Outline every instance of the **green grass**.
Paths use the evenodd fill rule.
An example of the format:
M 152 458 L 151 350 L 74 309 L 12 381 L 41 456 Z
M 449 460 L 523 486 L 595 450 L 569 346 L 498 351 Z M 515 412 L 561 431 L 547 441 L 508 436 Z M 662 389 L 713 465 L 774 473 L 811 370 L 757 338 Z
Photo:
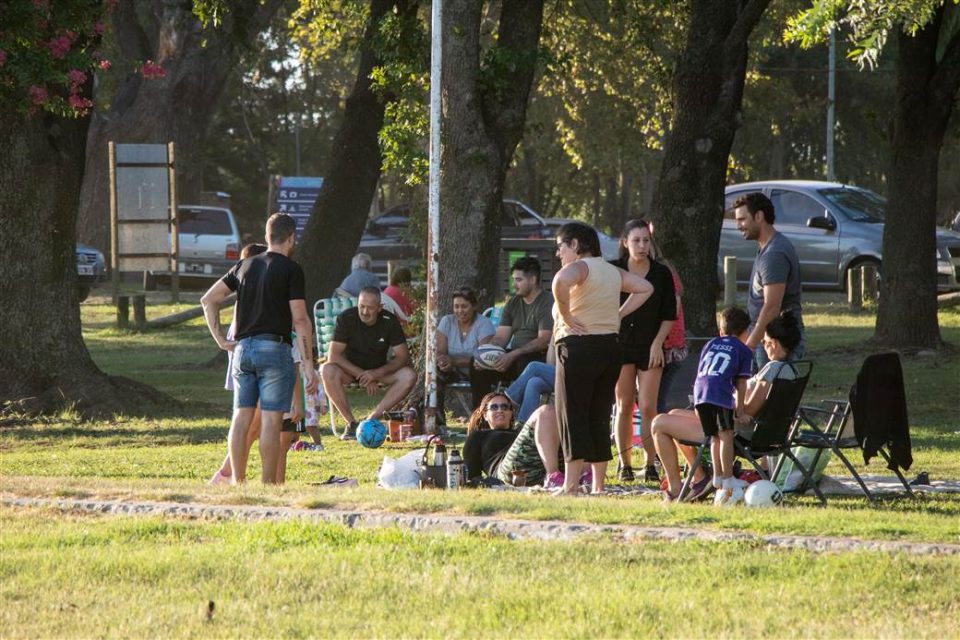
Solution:
M 302 522 L 266 523 L 206 522 L 59 514 L 47 510 L 1 510 L 0 515 L 0 628 L 5 638 L 62 637 L 677 637 L 748 637 L 957 637 L 960 602 L 956 597 L 960 557 L 922 557 L 868 552 L 824 554 L 753 547 L 746 543 L 654 542 L 628 543 L 604 537 L 568 542 L 511 541 L 496 536 L 411 534 L 392 529 L 361 531 Z M 215 614 L 207 621 L 208 602 L 215 602 Z

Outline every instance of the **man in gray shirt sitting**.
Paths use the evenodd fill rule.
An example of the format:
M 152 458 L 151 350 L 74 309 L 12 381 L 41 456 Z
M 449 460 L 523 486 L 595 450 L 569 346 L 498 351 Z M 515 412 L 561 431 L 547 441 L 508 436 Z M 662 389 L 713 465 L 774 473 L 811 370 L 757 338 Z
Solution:
M 342 292 L 346 295 L 352 297 L 358 297 L 361 290 L 366 287 L 374 287 L 380 290 L 380 282 L 378 277 L 370 271 L 372 259 L 367 253 L 358 253 L 352 258 L 351 265 L 351 272 L 341 283 L 338 288 L 338 293 Z
M 801 342 L 791 353 L 791 359 L 796 360 L 802 359 L 805 353 L 805 331 L 803 326 L 801 308 L 801 284 L 799 262 L 793 243 L 774 228 L 775 210 L 771 201 L 762 192 L 753 192 L 738 198 L 734 203 L 734 213 L 738 228 L 746 240 L 758 240 L 759 250 L 753 265 L 748 290 L 748 312 L 752 323 L 746 344 L 755 352 L 754 358 L 757 369 L 762 368 L 768 361 L 762 342 L 767 324 L 783 311 L 787 311 L 797 319 L 801 332 Z

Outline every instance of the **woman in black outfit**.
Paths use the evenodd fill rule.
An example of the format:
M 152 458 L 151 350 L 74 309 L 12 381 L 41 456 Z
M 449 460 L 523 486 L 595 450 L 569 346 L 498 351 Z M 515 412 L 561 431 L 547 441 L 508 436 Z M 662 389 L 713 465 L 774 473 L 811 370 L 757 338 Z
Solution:
M 464 461 L 468 472 L 467 477 L 471 479 L 485 475 L 489 477 L 497 477 L 497 469 L 519 433 L 514 427 L 514 414 L 513 405 L 509 398 L 501 392 L 493 392 L 486 394 L 468 422 L 467 439 L 463 448 Z
M 632 432 L 634 403 L 638 404 L 642 419 L 641 432 L 645 454 L 644 480 L 659 482 L 659 476 L 653 463 L 656 454 L 651 431 L 652 421 L 656 415 L 658 394 L 664 363 L 663 345 L 676 319 L 676 296 L 672 274 L 668 267 L 652 258 L 652 236 L 649 224 L 642 220 L 631 220 L 626 223 L 621 237 L 620 258 L 611 264 L 646 279 L 654 288 L 653 294 L 641 307 L 622 318 L 619 336 L 623 359 L 616 390 L 617 414 L 616 441 L 619 453 L 619 480 L 629 482 L 635 479 L 632 464 Z M 621 295 L 621 302 L 626 301 L 626 295 Z

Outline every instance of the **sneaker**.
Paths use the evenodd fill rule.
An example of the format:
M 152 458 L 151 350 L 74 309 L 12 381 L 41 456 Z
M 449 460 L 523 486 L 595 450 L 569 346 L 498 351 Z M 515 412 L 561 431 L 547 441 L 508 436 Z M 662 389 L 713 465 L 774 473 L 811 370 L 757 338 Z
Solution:
M 217 470 L 213 476 L 207 484 L 212 485 L 229 484 L 231 481 L 231 476 L 227 475 L 223 475 L 220 470 Z
M 338 438 L 343 441 L 355 440 L 357 438 L 355 436 L 358 424 L 358 422 L 354 421 L 349 424 L 345 429 L 343 434 Z
M 304 443 L 301 449 L 305 451 L 310 451 L 321 452 L 325 450 L 324 444 L 320 443 Z
M 728 488 L 721 488 L 717 489 L 715 497 L 713 502 L 714 506 L 723 506 L 727 504 L 730 500 L 732 496 L 732 490 Z
M 710 475 L 704 475 L 702 480 L 693 484 L 690 489 L 684 501 L 691 502 L 699 500 L 707 496 L 714 489 Z
M 618 479 L 623 482 L 635 482 L 635 475 L 632 466 L 627 465 L 620 468 L 618 472 Z
M 544 489 L 550 490 L 563 486 L 564 482 L 564 473 L 560 471 L 556 471 L 549 474 L 549 475 L 544 483 Z
M 589 490 L 592 486 L 593 478 L 592 468 L 588 468 L 581 473 L 579 480 L 579 485 L 582 487 L 587 487 Z
M 660 483 L 660 477 L 658 471 L 654 465 L 647 465 L 644 470 L 644 482 L 651 482 Z

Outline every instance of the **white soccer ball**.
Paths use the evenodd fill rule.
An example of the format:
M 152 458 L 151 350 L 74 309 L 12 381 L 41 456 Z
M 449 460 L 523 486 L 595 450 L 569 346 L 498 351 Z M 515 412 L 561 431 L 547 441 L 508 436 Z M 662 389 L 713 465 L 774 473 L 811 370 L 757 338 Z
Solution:
M 771 481 L 767 480 L 760 480 L 751 484 L 747 489 L 744 495 L 744 500 L 747 506 L 752 507 L 766 507 L 779 506 L 783 501 L 784 497 L 782 492 L 778 485 Z
M 492 369 L 500 359 L 506 352 L 504 348 L 494 344 L 486 344 L 478 347 L 475 353 L 474 357 L 477 364 L 477 368 L 484 369 Z

